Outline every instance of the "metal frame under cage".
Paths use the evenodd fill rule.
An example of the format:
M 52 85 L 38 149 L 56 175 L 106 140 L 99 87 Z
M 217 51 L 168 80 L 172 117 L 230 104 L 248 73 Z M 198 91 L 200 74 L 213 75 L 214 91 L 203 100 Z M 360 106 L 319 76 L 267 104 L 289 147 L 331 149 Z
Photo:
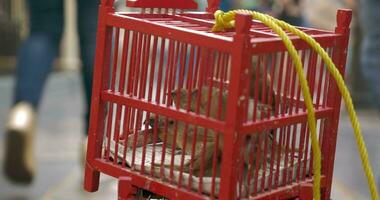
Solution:
M 119 179 L 119 197 L 125 199 L 136 196 L 142 191 L 170 199 L 312 199 L 313 161 L 306 110 L 303 96 L 293 63 L 281 39 L 266 26 L 246 15 L 240 14 L 236 16 L 236 28 L 216 33 L 211 31 L 214 21 L 213 13 L 217 9 L 218 1 L 210 1 L 206 12 L 190 12 L 182 10 L 197 8 L 193 1 L 149 1 L 127 1 L 127 5 L 142 8 L 141 13 L 115 12 L 112 0 L 102 0 L 99 9 L 96 55 L 93 79 L 92 99 L 85 178 L 85 189 L 92 192 L 98 189 L 100 172 Z M 341 96 L 321 57 L 299 38 L 288 33 L 301 58 L 304 72 L 309 84 L 317 120 L 317 129 L 322 155 L 322 172 L 321 191 L 323 200 L 330 198 Z M 345 69 L 351 11 L 340 9 L 337 13 L 337 26 L 334 32 L 298 27 L 319 42 L 343 75 Z

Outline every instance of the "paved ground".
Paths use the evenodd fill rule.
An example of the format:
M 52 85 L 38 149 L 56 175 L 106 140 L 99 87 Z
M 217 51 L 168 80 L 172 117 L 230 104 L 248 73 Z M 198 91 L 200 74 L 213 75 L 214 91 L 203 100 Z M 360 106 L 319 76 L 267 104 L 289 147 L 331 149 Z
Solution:
M 79 75 L 70 71 L 69 73 L 58 73 L 51 76 L 47 85 L 46 92 L 42 101 L 39 114 L 37 143 L 36 148 L 36 152 L 38 164 L 38 171 L 36 180 L 30 187 L 10 185 L 1 174 L 0 179 L 0 199 L 3 200 L 52 199 L 113 199 L 110 197 L 116 197 L 116 183 L 109 178 L 102 180 L 106 183 L 101 186 L 101 192 L 91 195 L 82 191 L 82 170 L 79 161 L 79 146 L 83 138 L 82 115 L 81 111 L 83 106 Z M 11 101 L 11 89 L 13 86 L 13 79 L 7 76 L 0 78 L 0 90 L 1 98 L 0 109 L 0 129 L 3 130 L 7 112 Z M 3 150 L 4 142 L 3 131 L 0 131 L 0 162 L 2 165 Z
M 80 82 L 78 73 L 72 72 L 57 73 L 50 77 L 40 109 L 39 116 L 37 144 L 36 148 L 38 165 L 38 173 L 35 182 L 30 186 L 16 186 L 9 183 L 0 174 L 0 200 L 19 200 L 40 199 L 44 200 L 57 199 L 116 199 L 116 183 L 113 179 L 103 176 L 100 191 L 93 194 L 86 193 L 81 190 L 82 178 L 82 172 L 79 162 L 79 146 L 83 136 L 81 115 L 82 105 Z M 361 169 L 352 131 L 346 115 L 343 111 L 341 119 L 335 169 L 332 199 L 369 199 L 369 196 L 364 175 Z M 371 160 L 377 177 L 380 175 L 379 171 L 380 161 L 380 144 L 380 119 L 376 114 L 369 112 L 361 112 L 360 117 Z M 6 117 L 11 100 L 11 89 L 13 85 L 13 78 L 3 75 L 0 79 L 0 130 L 3 130 Z M 2 163 L 4 142 L 3 131 L 0 131 L 0 166 Z

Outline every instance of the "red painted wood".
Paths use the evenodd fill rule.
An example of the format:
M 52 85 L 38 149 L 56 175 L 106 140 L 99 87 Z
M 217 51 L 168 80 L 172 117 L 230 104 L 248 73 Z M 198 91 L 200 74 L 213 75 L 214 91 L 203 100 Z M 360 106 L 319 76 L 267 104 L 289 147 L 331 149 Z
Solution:
M 135 200 L 136 198 L 137 188 L 132 185 L 132 178 L 130 177 L 119 177 L 118 190 L 118 199 L 121 200 Z
M 149 8 L 164 8 L 183 9 L 197 9 L 198 7 L 197 3 L 195 1 L 191 0 L 144 0 L 127 0 L 125 4 L 129 7 Z
M 337 140 L 337 133 L 339 122 L 340 109 L 341 101 L 341 96 L 337 88 L 336 84 L 330 84 L 329 93 L 329 97 L 327 101 L 327 106 L 331 106 L 335 109 L 332 116 L 333 120 L 327 123 L 325 130 L 322 147 L 322 155 L 331 155 L 325 158 L 322 163 L 322 174 L 326 174 L 327 178 L 327 187 L 323 191 L 322 196 L 326 199 L 330 198 L 331 192 L 333 174 L 335 153 Z M 338 46 L 334 48 L 332 55 L 332 59 L 334 63 L 344 78 L 345 65 L 346 65 L 347 52 L 350 30 L 349 25 L 351 21 L 352 15 L 352 11 L 343 9 L 337 11 L 337 26 L 335 32 L 342 35 Z

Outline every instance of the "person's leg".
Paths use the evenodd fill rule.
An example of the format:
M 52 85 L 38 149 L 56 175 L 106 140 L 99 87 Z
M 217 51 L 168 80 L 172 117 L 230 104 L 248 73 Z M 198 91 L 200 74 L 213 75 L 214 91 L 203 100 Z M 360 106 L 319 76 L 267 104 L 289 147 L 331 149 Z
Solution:
M 371 89 L 371 93 L 373 94 L 373 102 L 379 111 L 380 109 L 380 50 L 380 26 L 378 25 L 380 16 L 380 1 L 376 0 L 361 0 L 359 8 L 359 22 L 362 27 L 362 32 L 363 36 L 361 50 L 361 70 L 363 74 L 365 80 L 368 84 Z
M 85 96 L 85 130 L 84 132 L 87 136 L 91 100 L 92 84 L 93 67 L 94 63 L 94 57 L 96 45 L 97 18 L 98 16 L 97 14 L 99 2 L 91 0 L 77 0 L 78 16 L 78 27 L 80 46 L 80 51 L 82 63 L 81 74 L 82 72 L 82 81 L 84 86 Z
M 228 11 L 232 9 L 232 6 L 230 1 L 228 0 L 221 0 L 220 3 L 220 9 L 227 12 Z
M 16 70 L 16 84 L 14 98 L 14 103 L 25 101 L 37 107 L 48 75 L 52 67 L 53 60 L 57 56 L 59 48 L 59 44 L 62 32 L 63 24 L 63 0 L 28 0 L 28 6 L 30 14 L 30 35 L 21 47 L 18 56 L 18 60 Z
M 16 84 L 14 93 L 14 105 L 11 110 L 6 128 L 6 147 L 4 169 L 6 176 L 12 181 L 19 183 L 29 183 L 33 180 L 35 167 L 33 152 L 35 121 L 35 111 L 38 106 L 44 85 L 51 68 L 53 60 L 58 53 L 59 41 L 62 33 L 63 17 L 63 0 L 27 0 L 30 16 L 30 35 L 21 47 L 19 51 L 16 72 Z

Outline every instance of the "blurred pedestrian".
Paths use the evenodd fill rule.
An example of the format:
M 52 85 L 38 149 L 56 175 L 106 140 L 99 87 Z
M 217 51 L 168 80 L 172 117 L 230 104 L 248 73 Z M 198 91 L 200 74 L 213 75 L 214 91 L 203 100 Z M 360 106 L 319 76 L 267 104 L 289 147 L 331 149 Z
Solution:
M 16 83 L 14 91 L 14 99 L 6 127 L 6 144 L 4 168 L 4 172 L 9 179 L 17 183 L 30 183 L 33 179 L 35 171 L 35 163 L 33 151 L 36 120 L 36 114 L 47 78 L 52 68 L 53 59 L 58 55 L 60 42 L 63 30 L 64 20 L 64 0 L 27 0 L 27 6 L 29 13 L 29 25 L 30 35 L 23 43 L 18 53 L 16 71 Z M 80 52 L 82 63 L 81 73 L 85 90 L 86 104 L 85 116 L 86 130 L 83 132 L 87 134 L 87 127 L 91 94 L 92 70 L 94 57 L 95 45 L 98 1 L 88 0 L 77 0 L 77 23 L 80 45 Z
M 253 10 L 264 13 L 269 14 L 273 13 L 272 12 L 273 0 L 239 0 L 239 7 L 246 9 Z
M 284 21 L 296 26 L 305 26 L 304 21 L 302 13 L 302 0 L 275 0 L 274 2 L 273 11 L 273 15 L 277 18 Z
M 227 12 L 228 11 L 230 11 L 233 7 L 233 0 L 221 0 L 220 3 L 220 9 Z
M 361 28 L 361 36 L 360 61 L 360 71 L 369 88 L 370 97 L 369 102 L 372 106 L 374 108 L 380 111 L 380 45 L 380 0 L 359 0 L 358 3 L 359 3 L 357 7 L 359 15 L 359 19 L 358 21 Z

